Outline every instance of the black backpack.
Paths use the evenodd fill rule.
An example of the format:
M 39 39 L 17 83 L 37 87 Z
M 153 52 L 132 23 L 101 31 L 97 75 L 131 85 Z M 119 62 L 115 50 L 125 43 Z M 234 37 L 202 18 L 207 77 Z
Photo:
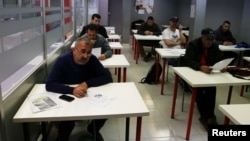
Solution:
M 155 83 L 156 77 L 156 68 L 158 65 L 158 74 L 157 72 L 158 76 L 157 75 L 158 79 L 158 81 L 160 77 L 162 72 L 162 67 L 160 63 L 154 63 L 150 68 L 146 76 L 147 77 L 142 78 L 140 82 L 141 83 L 146 83 L 151 84 Z

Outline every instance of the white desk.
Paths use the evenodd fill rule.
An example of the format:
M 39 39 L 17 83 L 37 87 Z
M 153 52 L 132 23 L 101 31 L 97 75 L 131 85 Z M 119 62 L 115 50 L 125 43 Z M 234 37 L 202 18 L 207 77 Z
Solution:
M 186 35 L 187 36 L 189 36 L 189 30 L 182 30 L 182 33 Z
M 109 46 L 110 46 L 113 51 L 114 49 L 114 54 L 121 54 L 121 50 L 123 47 L 121 43 L 119 42 L 109 42 Z
M 219 49 L 222 51 L 228 51 L 239 52 L 239 58 L 238 65 L 239 67 L 243 57 L 243 52 L 247 50 L 250 50 L 250 48 L 236 48 L 236 45 L 229 45 L 227 46 L 223 45 L 219 45 Z
M 250 57 L 245 56 L 244 58 L 243 56 L 243 59 L 249 62 L 250 62 Z
M 62 106 L 61 107 L 37 113 L 32 113 L 29 101 L 27 97 L 13 118 L 14 122 L 22 123 L 31 122 L 39 122 L 56 121 L 79 120 L 97 119 L 110 118 L 133 117 L 137 117 L 136 141 L 140 141 L 141 127 L 142 116 L 149 116 L 149 111 L 144 102 L 138 90 L 134 83 L 130 82 L 131 83 L 110 83 L 102 86 L 89 88 L 88 91 L 100 92 L 104 95 L 117 98 L 114 100 L 105 107 L 100 107 L 100 105 L 96 105 L 88 101 L 88 97 L 80 98 L 75 98 L 75 101 L 69 102 L 61 101 Z M 36 84 L 33 88 L 29 95 L 29 96 L 37 94 L 43 94 L 58 95 L 59 98 L 59 94 L 51 93 L 47 93 L 45 89 L 45 84 Z M 88 110 L 76 110 L 76 107 L 88 107 Z
M 129 65 L 130 67 L 130 65 L 126 58 L 123 54 L 113 54 L 112 57 L 100 61 L 105 68 L 118 68 L 118 82 L 122 81 L 121 80 L 121 68 L 123 68 L 123 82 L 126 82 L 126 69 Z
M 227 125 L 229 124 L 229 120 L 231 120 L 234 124 L 241 125 L 250 125 L 250 113 L 249 115 L 250 104 L 232 104 L 230 105 L 219 105 L 219 107 L 218 109 L 226 116 L 224 122 L 225 125 Z
M 156 63 L 157 63 L 161 62 L 159 60 L 160 57 L 163 61 L 162 66 L 163 70 L 162 68 L 161 84 L 161 95 L 163 95 L 164 86 L 165 82 L 165 69 L 167 61 L 167 58 L 178 58 L 182 55 L 185 54 L 185 50 L 187 49 L 172 49 L 160 48 L 156 48 L 155 50 L 157 54 L 156 57 Z M 158 80 L 155 81 L 158 82 Z M 157 70 L 156 72 L 158 72 Z M 168 71 L 167 74 L 168 75 Z M 168 78 L 168 76 L 166 77 Z
M 224 73 L 205 74 L 204 72 L 194 70 L 188 67 L 173 67 L 173 69 L 175 73 L 175 78 L 174 89 L 172 105 L 171 118 L 174 118 L 175 107 L 177 94 L 178 84 L 178 79 L 179 77 L 186 81 L 192 88 L 192 94 L 189 113 L 188 122 L 186 133 L 186 140 L 189 140 L 191 128 L 193 112 L 197 88 L 200 87 L 219 86 L 229 86 L 229 91 L 227 100 L 227 104 L 231 103 L 230 102 L 232 91 L 233 85 L 249 85 L 250 81 L 249 80 L 245 80 L 233 77 L 232 75 L 226 72 Z
M 236 45 L 229 45 L 227 46 L 223 45 L 219 45 L 219 49 L 222 51 L 230 51 L 239 52 L 243 51 L 250 50 L 250 48 L 236 48 Z
M 117 34 L 111 34 L 110 36 L 109 34 L 107 40 L 110 42 L 120 42 L 121 40 L 121 36 Z
M 161 41 L 163 37 L 162 36 L 162 35 L 157 36 L 155 35 L 144 35 L 134 34 L 135 44 L 134 59 L 136 60 L 136 64 L 138 64 L 139 52 L 139 50 L 138 47 L 139 49 L 138 45 L 139 47 L 139 42 L 137 41 L 141 40 L 154 41 Z

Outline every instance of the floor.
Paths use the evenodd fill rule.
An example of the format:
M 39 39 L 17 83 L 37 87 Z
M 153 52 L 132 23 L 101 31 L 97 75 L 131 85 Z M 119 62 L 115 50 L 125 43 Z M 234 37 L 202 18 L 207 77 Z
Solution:
M 176 106 L 175 118 L 171 120 L 170 116 L 172 100 L 172 96 L 174 83 L 174 74 L 170 65 L 169 79 L 165 84 L 164 95 L 160 95 L 160 84 L 153 84 L 151 85 L 138 83 L 147 73 L 150 67 L 153 63 L 154 59 L 148 62 L 144 62 L 142 58 L 139 58 L 138 64 L 135 64 L 135 60 L 133 60 L 133 50 L 129 44 L 124 44 L 121 53 L 125 55 L 129 62 L 130 66 L 127 70 L 127 81 L 131 82 L 135 82 L 141 95 L 145 102 L 150 112 L 150 115 L 142 118 L 142 124 L 141 141 L 184 141 L 185 138 L 190 99 L 190 93 L 185 93 L 184 106 L 184 111 L 181 111 L 182 93 L 183 92 L 181 87 L 179 87 Z M 105 141 L 125 141 L 125 118 L 115 118 L 113 119 L 108 119 L 104 127 L 100 131 Z M 196 106 L 195 107 L 194 114 L 192 124 L 190 137 L 190 141 L 207 141 L 207 134 L 206 130 L 202 127 L 198 120 L 199 116 Z M 70 140 L 73 141 L 91 141 L 91 137 L 86 131 L 86 126 L 89 121 L 78 121 L 71 135 Z M 226 102 L 228 87 L 217 87 L 217 93 L 215 114 L 216 114 L 218 123 L 223 124 L 224 117 L 221 112 L 217 108 L 219 104 L 225 104 Z M 239 96 L 240 86 L 236 86 L 233 90 L 232 98 L 231 103 L 250 103 L 250 92 L 245 92 L 243 97 Z M 136 118 L 130 118 L 130 134 L 129 141 L 135 141 L 135 128 Z M 56 128 L 52 128 L 50 133 L 49 140 L 54 141 L 56 134 Z M 117 80 L 117 76 L 115 75 L 115 71 L 111 69 L 111 71 L 114 80 Z

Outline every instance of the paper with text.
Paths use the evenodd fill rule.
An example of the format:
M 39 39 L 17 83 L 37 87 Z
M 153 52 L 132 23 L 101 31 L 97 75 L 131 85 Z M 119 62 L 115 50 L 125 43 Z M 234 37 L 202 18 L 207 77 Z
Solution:
M 89 91 L 88 90 L 87 96 L 88 100 L 93 104 L 103 107 L 105 107 L 109 105 L 111 103 L 117 98 L 115 97 L 111 97 L 103 94 L 99 92 Z
M 52 109 L 60 107 L 61 105 L 59 101 L 56 97 L 54 97 L 47 95 L 43 95 L 39 96 L 31 96 L 29 97 L 29 101 L 31 106 L 32 112 L 39 112 Z

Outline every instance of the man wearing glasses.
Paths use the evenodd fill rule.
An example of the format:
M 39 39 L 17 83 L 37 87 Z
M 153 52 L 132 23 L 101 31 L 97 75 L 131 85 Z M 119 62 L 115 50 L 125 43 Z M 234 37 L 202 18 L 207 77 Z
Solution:
M 46 84 L 46 90 L 52 92 L 70 95 L 73 95 L 78 98 L 81 98 L 85 96 L 89 87 L 99 86 L 108 83 L 113 82 L 111 77 L 103 66 L 100 62 L 95 56 L 91 54 L 92 46 L 91 40 L 85 37 L 82 37 L 76 40 L 76 45 L 71 51 L 64 54 L 59 57 L 55 63 L 47 79 Z M 57 141 L 68 141 L 72 130 L 73 130 L 75 121 L 60 121 L 58 128 L 58 134 Z M 96 135 L 97 141 L 103 141 L 103 138 L 99 131 L 102 128 L 106 121 L 106 119 L 100 119 L 96 120 L 92 120 L 90 124 L 88 125 L 87 130 L 92 136 L 95 128 Z M 87 107 L 80 109 L 76 106 L 76 110 L 87 110 Z M 75 87 L 68 86 L 71 84 L 80 84 Z M 95 127 L 94 129 L 94 125 L 95 123 Z

